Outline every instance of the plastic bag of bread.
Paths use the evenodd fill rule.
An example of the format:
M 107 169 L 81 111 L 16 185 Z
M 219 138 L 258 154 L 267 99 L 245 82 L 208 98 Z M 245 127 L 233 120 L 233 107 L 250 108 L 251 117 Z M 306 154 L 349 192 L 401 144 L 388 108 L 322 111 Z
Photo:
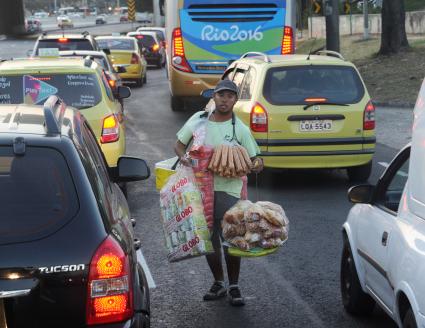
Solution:
M 240 224 L 242 220 L 243 221 L 245 214 L 245 210 L 251 206 L 252 204 L 253 203 L 248 200 L 240 200 L 229 210 L 224 214 L 223 220 L 228 223 L 233 224 Z
M 261 202 L 253 203 L 245 201 L 240 201 L 225 214 L 222 226 L 223 228 L 223 236 L 229 246 L 228 251 L 230 255 L 246 257 L 256 257 L 270 254 L 277 250 L 288 238 L 289 222 L 282 207 L 280 205 L 269 202 Z
M 238 224 L 240 225 L 234 224 L 230 224 L 226 222 L 223 222 L 222 229 L 223 236 L 226 240 L 231 239 L 238 236 L 244 236 L 246 232 L 246 229 L 244 225 Z

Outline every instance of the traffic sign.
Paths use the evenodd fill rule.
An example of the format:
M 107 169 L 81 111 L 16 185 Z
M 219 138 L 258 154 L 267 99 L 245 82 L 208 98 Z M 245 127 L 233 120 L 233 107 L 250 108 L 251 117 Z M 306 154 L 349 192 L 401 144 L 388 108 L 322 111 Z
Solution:
M 315 14 L 319 14 L 321 11 L 321 1 L 317 0 L 313 0 L 313 10 Z
M 344 10 L 345 14 L 349 14 L 351 10 L 351 5 L 349 0 L 346 0 L 344 4 Z
M 127 0 L 128 12 L 128 20 L 131 21 L 135 21 L 136 11 L 136 7 L 135 0 Z

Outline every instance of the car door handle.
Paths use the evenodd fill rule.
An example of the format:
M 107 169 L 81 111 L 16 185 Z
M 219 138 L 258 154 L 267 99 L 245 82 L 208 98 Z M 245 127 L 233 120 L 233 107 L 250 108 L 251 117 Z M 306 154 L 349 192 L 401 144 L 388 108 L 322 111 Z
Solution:
M 388 232 L 384 231 L 382 237 L 381 242 L 383 246 L 386 246 L 387 244 L 388 236 Z
M 134 241 L 134 247 L 136 251 L 141 248 L 141 241 L 139 239 L 135 238 Z

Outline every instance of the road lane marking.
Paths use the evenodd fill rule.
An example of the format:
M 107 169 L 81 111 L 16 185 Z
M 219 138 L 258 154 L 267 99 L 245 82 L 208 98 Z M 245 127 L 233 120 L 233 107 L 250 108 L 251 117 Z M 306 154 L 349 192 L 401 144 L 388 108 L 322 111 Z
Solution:
M 150 289 L 155 289 L 156 287 L 156 285 L 153 279 L 152 275 L 145 259 L 142 253 L 141 249 L 140 249 L 136 251 L 137 256 L 137 260 L 138 262 L 142 267 L 146 277 L 149 288 Z

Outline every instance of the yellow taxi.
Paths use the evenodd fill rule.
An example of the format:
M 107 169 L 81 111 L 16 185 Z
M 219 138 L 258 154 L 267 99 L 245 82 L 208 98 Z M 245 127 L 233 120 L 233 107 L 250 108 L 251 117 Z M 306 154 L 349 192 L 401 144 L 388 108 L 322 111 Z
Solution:
M 107 52 L 112 62 L 115 67 L 125 67 L 126 72 L 120 74 L 121 79 L 125 81 L 132 81 L 136 82 L 136 85 L 140 87 L 147 81 L 147 63 L 135 38 L 124 36 L 100 36 L 95 38 L 100 48 Z
M 79 109 L 88 121 L 105 156 L 108 165 L 112 168 L 116 167 L 118 158 L 126 153 L 126 132 L 124 118 L 120 104 L 110 88 L 104 72 L 98 63 L 88 58 L 65 58 L 35 57 L 37 58 L 10 60 L 0 62 L 0 104 L 42 104 L 50 95 L 56 95 L 63 99 L 67 105 Z M 126 98 L 130 96 L 130 91 L 128 87 L 119 86 L 118 91 L 118 98 Z
M 367 180 L 371 172 L 376 140 L 375 133 L 375 109 L 362 78 L 354 65 L 343 58 L 338 52 L 323 51 L 313 55 L 298 55 L 270 56 L 260 53 L 247 53 L 228 67 L 221 79 L 231 79 L 238 85 L 239 91 L 238 100 L 234 108 L 235 113 L 249 126 L 260 147 L 265 166 L 269 168 L 345 168 L 350 180 L 359 181 Z

